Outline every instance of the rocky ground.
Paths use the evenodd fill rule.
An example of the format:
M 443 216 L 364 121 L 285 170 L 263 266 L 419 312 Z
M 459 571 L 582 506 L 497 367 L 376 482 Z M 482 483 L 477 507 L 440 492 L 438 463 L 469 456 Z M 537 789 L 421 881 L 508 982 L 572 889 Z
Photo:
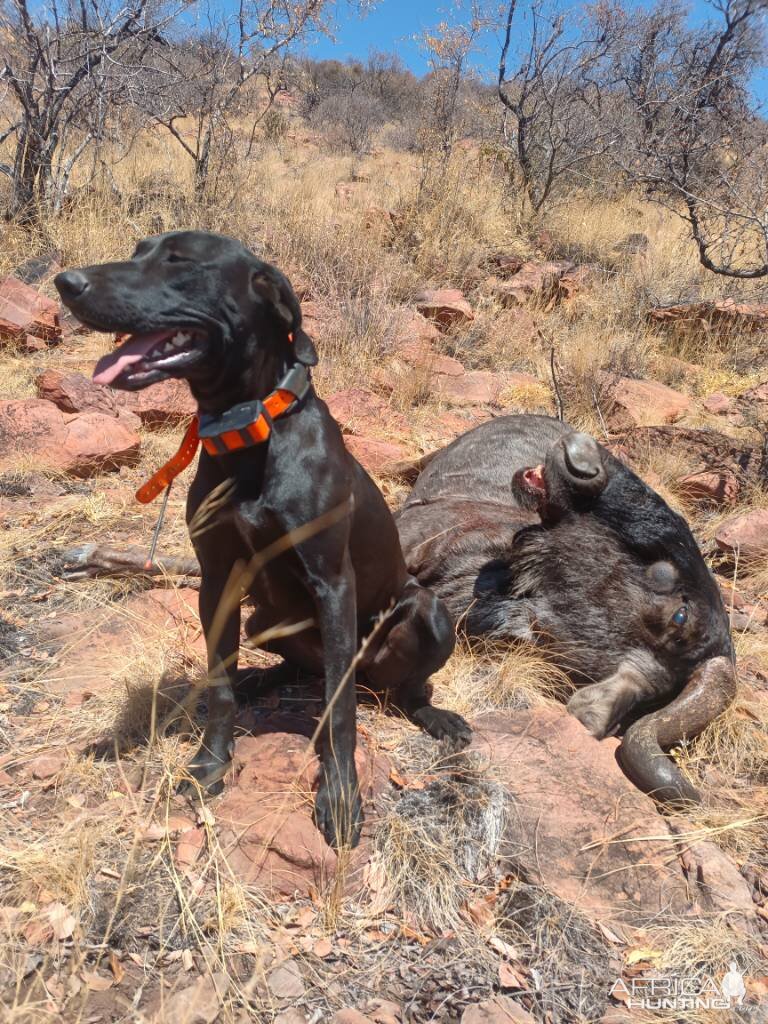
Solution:
M 177 561 L 191 556 L 183 521 L 184 481 L 174 487 L 158 554 L 169 570 L 154 577 L 105 570 L 90 549 L 146 552 L 158 510 L 133 501 L 135 488 L 175 449 L 192 408 L 184 386 L 169 382 L 136 394 L 115 393 L 91 383 L 89 370 L 109 340 L 80 332 L 49 299 L 51 266 L 0 283 L 0 337 L 3 365 L 0 405 L 0 523 L 2 527 L 0 737 L 2 989 L 7 1020 L 200 1022 L 257 1020 L 282 1024 L 434 1022 L 724 1020 L 722 1011 L 644 1011 L 626 1006 L 632 982 L 673 977 L 720 980 L 734 958 L 745 973 L 747 995 L 732 1019 L 768 1021 L 768 572 L 766 305 L 720 298 L 646 305 L 638 314 L 658 342 L 640 371 L 626 354 L 585 373 L 555 338 L 586 315 L 611 282 L 598 262 L 549 253 L 545 241 L 525 254 L 495 250 L 455 288 L 411 288 L 387 308 L 387 332 L 374 358 L 350 371 L 339 352 L 339 308 L 304 267 L 289 267 L 323 360 L 317 381 L 352 450 L 396 505 L 408 487 L 404 463 L 490 417 L 518 411 L 564 412 L 606 442 L 691 520 L 730 607 L 740 666 L 740 694 L 734 708 L 676 757 L 706 792 L 705 805 L 686 815 L 664 815 L 625 779 L 614 758 L 617 740 L 594 741 L 562 708 L 563 679 L 531 651 L 460 650 L 436 679 L 436 700 L 472 717 L 476 740 L 461 757 L 439 747 L 361 692 L 359 758 L 368 811 L 364 839 L 355 853 L 338 857 L 323 845 L 309 817 L 316 762 L 311 746 L 321 691 L 309 684 L 256 694 L 245 684 L 234 767 L 223 797 L 197 808 L 172 793 L 199 726 L 203 654 L 194 577 Z M 404 214 L 362 201 L 357 213 L 384 251 Z M 727 371 L 688 360 L 692 337 L 737 352 Z M 620 254 L 642 276 L 645 247 L 636 240 Z M 357 203 L 360 181 L 336 185 L 337 204 Z M 243 648 L 244 667 L 268 669 L 269 658 Z

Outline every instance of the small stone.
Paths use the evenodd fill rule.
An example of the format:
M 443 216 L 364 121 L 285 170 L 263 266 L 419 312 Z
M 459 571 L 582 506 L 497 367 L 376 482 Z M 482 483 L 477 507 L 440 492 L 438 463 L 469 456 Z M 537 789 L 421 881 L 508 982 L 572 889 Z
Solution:
M 293 960 L 286 960 L 268 974 L 267 983 L 270 992 L 276 999 L 283 1000 L 299 999 L 305 994 L 305 984 L 298 964 Z
M 733 399 L 720 392 L 715 392 L 705 398 L 702 402 L 703 408 L 708 412 L 715 415 L 725 415 L 731 412 L 734 407 Z
M 32 762 L 30 766 L 32 777 L 38 780 L 47 780 L 57 775 L 67 765 L 67 757 L 65 753 L 43 754 Z
M 535 1024 L 535 1019 L 518 1003 L 508 996 L 497 996 L 491 999 L 481 1002 L 465 1010 L 461 1018 L 461 1024 Z
M 768 509 L 755 509 L 748 512 L 731 517 L 721 524 L 715 535 L 716 543 L 721 550 L 738 555 L 749 560 L 764 558 L 768 553 Z
M 381 999 L 373 999 L 366 1005 L 365 1009 L 373 1024 L 401 1024 L 402 1020 L 402 1009 L 398 1004 L 392 1001 Z
M 347 1008 L 336 1012 L 331 1019 L 331 1024 L 373 1024 L 371 1018 L 364 1015 L 355 1009 Z
M 446 329 L 467 324 L 474 320 L 474 313 L 464 294 L 458 289 L 435 289 L 423 291 L 416 297 L 416 307 L 418 312 L 442 329 Z
M 613 389 L 613 407 L 609 415 L 611 427 L 622 428 L 635 425 L 640 426 L 649 426 L 674 423 L 683 416 L 691 404 L 691 398 L 665 385 L 655 381 L 626 378 L 620 378 Z

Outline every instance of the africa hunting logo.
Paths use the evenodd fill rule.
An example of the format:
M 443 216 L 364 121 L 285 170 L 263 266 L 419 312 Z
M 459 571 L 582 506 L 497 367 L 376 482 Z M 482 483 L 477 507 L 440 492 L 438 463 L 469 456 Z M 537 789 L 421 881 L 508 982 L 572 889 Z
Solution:
M 677 1010 L 726 1010 L 742 1005 L 746 992 L 744 972 L 739 969 L 736 962 L 732 961 L 727 972 L 719 984 L 711 975 L 689 978 L 672 976 L 649 978 L 618 979 L 611 988 L 610 994 L 629 1008 L 652 1010 L 668 1009 Z

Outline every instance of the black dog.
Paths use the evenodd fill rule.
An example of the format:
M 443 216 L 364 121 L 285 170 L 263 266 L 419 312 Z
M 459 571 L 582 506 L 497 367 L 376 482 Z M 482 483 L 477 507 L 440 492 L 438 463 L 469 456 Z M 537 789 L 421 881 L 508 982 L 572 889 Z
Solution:
M 257 605 L 246 629 L 301 670 L 324 673 L 327 717 L 320 739 L 322 774 L 316 800 L 316 820 L 331 845 L 358 842 L 362 817 L 354 757 L 356 734 L 355 666 L 376 689 L 394 689 L 401 709 L 430 735 L 467 744 L 471 731 L 461 716 L 431 707 L 426 684 L 429 676 L 445 662 L 453 649 L 454 630 L 445 606 L 407 573 L 392 515 L 376 485 L 345 448 L 339 427 L 312 388 L 308 368 L 318 362 L 314 346 L 301 327 L 301 309 L 286 277 L 228 237 L 192 231 L 173 232 L 143 240 L 130 260 L 63 272 L 54 281 L 64 302 L 85 325 L 97 330 L 133 335 L 96 366 L 95 381 L 131 391 L 170 377 L 186 378 L 198 403 L 199 432 L 204 446 L 188 498 L 187 519 L 201 567 L 200 613 L 208 647 L 210 712 L 200 748 L 189 765 L 189 774 L 210 793 L 219 793 L 233 754 L 234 684 L 239 644 L 241 587 Z M 361 639 L 372 633 L 356 667 L 353 663 Z M 225 490 L 230 480 L 227 500 L 212 503 L 208 496 Z M 201 509 L 205 527 L 194 528 Z

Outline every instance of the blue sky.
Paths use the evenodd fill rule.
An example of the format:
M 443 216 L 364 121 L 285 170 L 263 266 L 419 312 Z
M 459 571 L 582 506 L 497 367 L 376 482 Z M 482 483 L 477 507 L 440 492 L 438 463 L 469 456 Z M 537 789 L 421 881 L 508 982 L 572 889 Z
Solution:
M 334 40 L 321 37 L 306 48 L 309 55 L 319 59 L 345 59 L 349 57 L 364 59 L 372 49 L 397 53 L 417 75 L 427 71 L 427 62 L 414 38 L 425 29 L 432 27 L 445 17 L 452 17 L 447 12 L 469 7 L 467 0 L 458 0 L 453 4 L 437 4 L 428 0 L 379 0 L 364 17 L 353 13 L 353 8 L 340 3 Z M 498 32 L 488 31 L 481 40 L 481 48 L 474 60 L 475 67 L 486 74 L 495 75 L 498 58 L 500 39 Z M 701 22 L 711 16 L 718 17 L 704 0 L 694 0 L 688 5 L 692 22 Z M 763 72 L 755 81 L 755 92 L 762 100 L 768 96 L 768 73 Z M 577 8 L 582 5 L 561 2 L 562 8 Z

